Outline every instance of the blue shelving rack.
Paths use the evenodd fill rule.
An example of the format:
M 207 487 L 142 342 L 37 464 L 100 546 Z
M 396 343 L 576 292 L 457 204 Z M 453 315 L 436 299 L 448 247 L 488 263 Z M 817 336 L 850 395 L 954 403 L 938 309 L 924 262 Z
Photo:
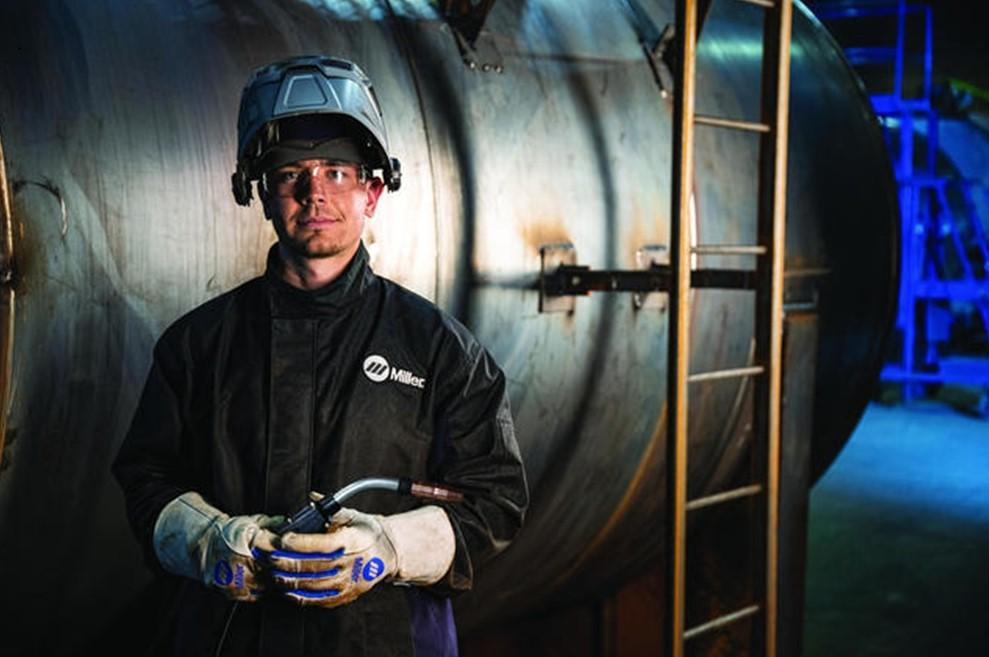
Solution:
M 826 23 L 867 18 L 895 20 L 895 44 L 845 48 L 846 57 L 853 66 L 893 66 L 893 92 L 870 94 L 872 105 L 883 126 L 898 186 L 901 215 L 900 283 L 897 328 L 903 340 L 899 359 L 884 366 L 882 380 L 903 383 L 906 398 L 912 397 L 927 383 L 954 383 L 989 386 L 989 361 L 945 359 L 940 349 L 948 340 L 955 302 L 966 304 L 978 315 L 984 332 L 989 335 L 989 246 L 974 195 L 987 192 L 973 181 L 939 176 L 937 167 L 939 114 L 932 102 L 933 36 L 931 6 L 902 0 L 863 2 L 829 2 L 810 5 L 816 16 Z M 905 71 L 919 59 L 923 68 L 920 96 L 908 96 L 904 90 Z M 918 21 L 923 25 L 923 51 L 911 52 L 908 46 L 908 20 Z M 920 136 L 926 144 L 922 154 L 914 150 Z

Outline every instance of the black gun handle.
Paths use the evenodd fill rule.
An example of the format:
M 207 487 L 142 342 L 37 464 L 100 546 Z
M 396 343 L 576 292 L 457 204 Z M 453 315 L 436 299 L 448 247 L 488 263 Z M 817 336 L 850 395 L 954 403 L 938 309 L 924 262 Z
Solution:
M 289 518 L 285 524 L 275 530 L 280 535 L 290 532 L 299 533 L 320 533 L 333 516 L 341 507 L 332 496 L 328 496 L 318 502 L 312 501 Z

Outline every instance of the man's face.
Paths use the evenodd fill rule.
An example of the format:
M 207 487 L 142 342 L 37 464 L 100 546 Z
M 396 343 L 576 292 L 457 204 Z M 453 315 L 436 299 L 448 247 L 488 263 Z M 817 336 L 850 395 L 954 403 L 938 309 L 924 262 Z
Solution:
M 266 193 L 263 198 L 265 213 L 272 221 L 281 244 L 300 257 L 318 259 L 342 255 L 348 257 L 356 252 L 366 220 L 373 216 L 378 199 L 383 190 L 383 182 L 378 178 L 365 179 L 356 164 L 314 159 L 299 161 L 276 169 L 266 174 Z

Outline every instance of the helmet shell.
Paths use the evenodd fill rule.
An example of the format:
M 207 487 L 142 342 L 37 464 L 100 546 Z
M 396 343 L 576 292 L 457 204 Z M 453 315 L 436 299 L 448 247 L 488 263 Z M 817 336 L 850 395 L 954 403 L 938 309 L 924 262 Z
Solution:
M 250 200 L 250 181 L 258 179 L 261 173 L 253 166 L 263 151 L 262 132 L 274 121 L 295 116 L 320 114 L 337 116 L 357 126 L 367 139 L 372 161 L 366 162 L 371 168 L 383 170 L 388 189 L 397 190 L 400 184 L 399 161 L 388 156 L 388 143 L 383 117 L 371 81 L 356 63 L 342 58 L 315 55 L 290 58 L 261 67 L 253 72 L 243 90 L 238 119 L 237 169 L 233 178 L 234 194 L 238 202 L 246 206 Z

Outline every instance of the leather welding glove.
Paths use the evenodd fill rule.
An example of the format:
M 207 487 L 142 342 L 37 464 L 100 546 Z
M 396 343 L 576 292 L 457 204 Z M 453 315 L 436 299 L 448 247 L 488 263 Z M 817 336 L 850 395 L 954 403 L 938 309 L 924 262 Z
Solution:
M 300 605 L 334 607 L 349 603 L 382 581 L 422 585 L 432 584 L 440 580 L 452 564 L 455 548 L 455 538 L 449 519 L 444 511 L 436 506 L 426 506 L 409 512 L 387 516 L 367 514 L 345 507 L 335 514 L 326 532 L 315 534 L 285 534 L 279 538 L 279 549 L 270 554 L 271 575 L 275 585 L 283 589 L 283 594 Z
M 277 536 L 268 529 L 284 521 L 282 517 L 270 517 L 262 514 L 232 517 L 209 505 L 199 493 L 190 491 L 180 496 L 164 507 L 155 524 L 153 539 L 154 550 L 162 566 L 166 571 L 200 581 L 223 592 L 229 599 L 241 601 L 256 601 L 264 589 L 261 574 L 265 565 L 254 558 L 255 550 L 268 551 L 274 549 L 273 541 Z

